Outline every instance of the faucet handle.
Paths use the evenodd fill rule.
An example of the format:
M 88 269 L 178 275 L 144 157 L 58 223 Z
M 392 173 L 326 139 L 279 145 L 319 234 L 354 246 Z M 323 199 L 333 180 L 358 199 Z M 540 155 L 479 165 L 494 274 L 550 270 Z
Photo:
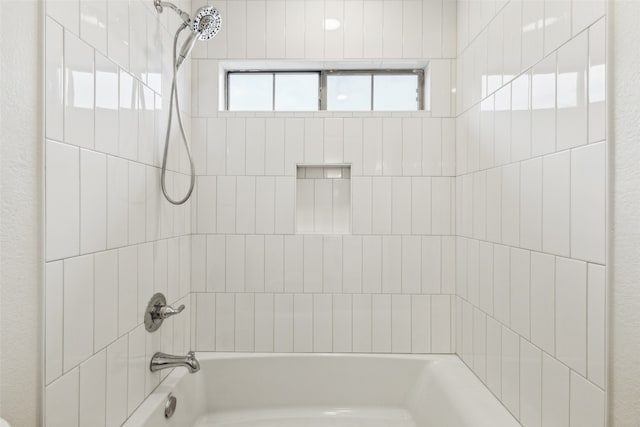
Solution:
M 185 309 L 185 305 L 183 304 L 176 309 L 168 305 L 162 306 L 158 311 L 158 316 L 163 319 L 176 315 L 180 313 Z
M 165 319 L 178 314 L 182 312 L 185 308 L 184 304 L 180 305 L 177 309 L 167 305 L 165 296 L 161 293 L 156 293 L 148 303 L 144 318 L 145 327 L 148 332 L 154 332 L 159 329 Z

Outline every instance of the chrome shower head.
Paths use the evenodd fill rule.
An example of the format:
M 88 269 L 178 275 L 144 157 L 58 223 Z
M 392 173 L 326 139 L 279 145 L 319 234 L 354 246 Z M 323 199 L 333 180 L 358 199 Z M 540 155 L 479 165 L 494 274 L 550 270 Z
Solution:
M 218 10 L 211 6 L 200 7 L 191 21 L 191 28 L 194 33 L 198 34 L 198 40 L 209 40 L 216 36 L 221 28 L 222 20 L 221 16 Z

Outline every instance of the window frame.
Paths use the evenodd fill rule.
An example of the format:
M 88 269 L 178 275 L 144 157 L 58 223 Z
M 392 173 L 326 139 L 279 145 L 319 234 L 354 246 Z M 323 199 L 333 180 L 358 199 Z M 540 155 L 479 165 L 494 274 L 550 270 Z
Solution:
M 397 111 L 425 111 L 425 88 L 426 70 L 422 68 L 408 68 L 406 69 L 305 69 L 287 70 L 275 69 L 271 70 L 267 69 L 259 70 L 229 70 L 225 71 L 225 79 L 224 83 L 225 95 L 224 99 L 225 103 L 225 111 L 233 111 L 238 112 L 245 111 L 250 112 L 255 110 L 229 110 L 231 90 L 230 89 L 230 75 L 235 74 L 268 74 L 272 75 L 272 110 L 262 110 L 259 112 L 283 112 L 286 110 L 275 110 L 276 96 L 276 87 L 275 82 L 277 74 L 318 74 L 318 110 L 294 110 L 294 112 L 331 112 L 340 110 L 327 110 L 327 82 L 328 76 L 338 76 L 371 75 L 371 101 L 369 110 L 356 110 L 360 112 L 379 112 L 388 110 L 373 110 L 375 94 L 374 76 L 379 75 L 415 75 L 418 77 L 417 90 L 418 103 L 417 110 L 394 110 Z

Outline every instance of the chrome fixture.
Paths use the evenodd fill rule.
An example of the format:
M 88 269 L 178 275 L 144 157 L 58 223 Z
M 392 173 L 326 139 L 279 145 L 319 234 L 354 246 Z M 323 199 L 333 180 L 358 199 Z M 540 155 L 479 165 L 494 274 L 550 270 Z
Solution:
M 177 309 L 175 309 L 167 304 L 165 296 L 161 293 L 156 293 L 148 303 L 144 318 L 145 327 L 148 332 L 154 332 L 159 329 L 165 319 L 178 314 L 182 312 L 185 308 L 184 304 L 180 305 Z
M 167 400 L 165 404 L 165 418 L 169 419 L 170 418 L 174 415 L 176 409 L 177 403 L 177 398 L 170 393 L 167 398 Z
M 169 114 L 166 133 L 161 175 L 161 188 L 164 196 L 171 204 L 178 205 L 184 204 L 190 197 L 195 185 L 195 169 L 189 144 L 184 128 L 180 109 L 177 82 L 177 73 L 183 62 L 190 54 L 198 40 L 210 40 L 221 30 L 222 19 L 218 10 L 211 6 L 206 6 L 198 9 L 193 19 L 185 12 L 172 3 L 159 0 L 154 0 L 154 5 L 158 13 L 162 13 L 165 7 L 172 9 L 179 15 L 183 22 L 175 33 L 173 45 L 173 75 L 170 95 Z M 185 196 L 180 199 L 173 199 L 168 193 L 166 186 L 166 177 L 169 145 L 174 105 L 180 133 L 190 164 L 190 185 Z M 178 40 L 180 33 L 189 27 L 190 33 L 183 44 L 179 54 L 177 50 Z
M 188 369 L 190 373 L 197 373 L 200 369 L 200 365 L 193 351 L 189 351 L 186 356 L 176 356 L 160 352 L 156 352 L 153 356 L 150 362 L 150 368 L 151 372 L 155 372 L 164 369 L 179 367 L 184 367 Z

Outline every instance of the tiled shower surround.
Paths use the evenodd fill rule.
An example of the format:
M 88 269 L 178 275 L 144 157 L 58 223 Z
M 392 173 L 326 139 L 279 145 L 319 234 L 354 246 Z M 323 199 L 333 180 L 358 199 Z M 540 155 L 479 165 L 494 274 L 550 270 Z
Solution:
M 502 2 L 458 2 L 458 67 L 456 146 L 456 352 L 524 426 L 604 426 L 605 414 L 606 177 L 605 54 L 605 1 L 529 1 Z
M 168 109 L 172 38 L 179 21 L 169 10 L 158 17 L 150 0 L 46 0 L 46 426 L 119 426 L 157 385 L 161 376 L 147 372 L 148 360 L 156 350 L 179 354 L 188 351 L 457 353 L 524 426 L 603 426 L 604 405 L 605 213 L 604 4 L 596 1 L 310 0 L 179 1 L 180 7 L 191 12 L 208 3 L 222 11 L 223 28 L 215 40 L 199 43 L 181 73 L 182 108 L 192 141 L 197 177 L 195 195 L 186 206 L 173 207 L 160 195 L 160 162 Z M 285 61 L 363 61 L 375 68 L 383 61 L 428 64 L 428 110 L 410 113 L 238 113 L 220 111 L 219 67 L 245 60 L 280 65 Z M 303 234 L 296 231 L 296 173 L 298 165 L 350 165 L 351 230 L 344 234 Z M 171 304 L 186 304 L 186 312 L 167 321 L 158 333 L 148 335 L 142 324 L 143 309 L 153 292 L 164 291 Z M 180 194 L 188 182 L 188 166 L 175 132 L 169 185 Z M 323 29 L 325 17 L 342 22 L 337 30 Z

